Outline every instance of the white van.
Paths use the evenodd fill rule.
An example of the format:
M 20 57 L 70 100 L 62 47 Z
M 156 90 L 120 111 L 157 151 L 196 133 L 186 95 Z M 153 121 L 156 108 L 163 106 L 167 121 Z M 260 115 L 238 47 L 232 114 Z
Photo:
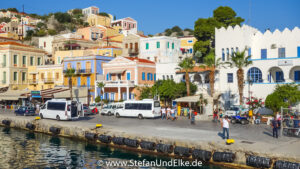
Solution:
M 124 104 L 124 108 L 118 109 L 116 109 L 115 115 L 117 118 L 120 117 L 138 117 L 139 119 L 148 118 L 156 118 L 161 116 L 161 112 L 160 102 L 152 99 L 143 99 L 145 100 L 137 101 L 125 101 Z
M 79 118 L 79 116 L 84 116 L 78 110 L 78 106 L 82 106 L 75 101 L 68 101 L 64 99 L 54 99 L 47 101 L 41 108 L 39 115 L 41 118 L 42 119 L 44 118 L 60 120 L 74 120 Z
M 116 110 L 118 109 L 122 109 L 124 107 L 124 103 L 123 102 L 120 102 L 116 103 L 111 103 L 106 106 L 105 105 L 101 111 L 101 114 L 104 115 L 110 115 L 108 116 L 114 115 Z

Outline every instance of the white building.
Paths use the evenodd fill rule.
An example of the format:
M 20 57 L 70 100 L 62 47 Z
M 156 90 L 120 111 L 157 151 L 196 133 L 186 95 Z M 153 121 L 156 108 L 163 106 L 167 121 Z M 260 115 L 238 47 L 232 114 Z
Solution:
M 277 84 L 283 84 L 296 82 L 296 83 L 300 82 L 300 29 L 296 27 L 293 30 L 285 29 L 281 32 L 277 29 L 273 32 L 267 31 L 263 33 L 256 29 L 246 25 L 241 26 L 243 27 L 238 26 L 225 28 L 215 29 L 215 36 L 216 39 L 215 50 L 216 59 L 221 58 L 223 62 L 230 61 L 232 51 L 242 50 L 246 49 L 246 54 L 251 55 L 252 65 L 244 68 L 244 76 L 246 81 L 248 76 L 253 82 L 252 86 L 246 83 L 244 87 L 244 97 L 252 96 L 264 99 L 266 98 L 268 94 L 272 93 Z M 221 68 L 216 78 L 216 90 L 222 93 L 222 103 L 226 106 L 237 104 L 239 104 L 239 97 L 238 93 L 236 68 Z
M 45 36 L 47 37 L 43 37 L 39 38 L 39 48 L 43 49 L 49 53 L 50 54 L 52 54 L 52 43 L 54 39 L 54 36 Z
M 126 17 L 128 18 L 124 18 L 116 20 L 111 22 L 111 26 L 114 27 L 121 27 L 122 29 L 120 30 L 122 34 L 124 34 L 126 36 L 129 34 L 137 34 L 138 26 L 137 21 L 130 17 Z
M 156 67 L 157 79 L 173 79 L 178 82 L 175 77 L 179 61 L 182 59 L 179 55 L 180 49 L 180 41 L 177 37 L 173 37 L 159 36 L 161 37 L 141 38 L 140 41 L 140 58 L 147 59 L 156 62 Z
M 86 16 L 88 16 L 92 14 L 99 14 L 99 8 L 95 6 L 93 6 L 86 8 L 82 9 L 82 14 Z

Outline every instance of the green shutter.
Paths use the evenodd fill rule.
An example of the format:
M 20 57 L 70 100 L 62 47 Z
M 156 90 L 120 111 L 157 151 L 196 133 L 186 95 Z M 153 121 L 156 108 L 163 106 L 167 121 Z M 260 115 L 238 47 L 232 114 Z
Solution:
M 160 48 L 160 42 L 157 42 L 157 48 Z
M 170 44 L 171 43 L 167 42 L 167 48 L 169 48 Z
M 146 43 L 146 50 L 150 49 L 149 48 L 149 43 Z
M 26 56 L 23 56 L 23 65 L 26 65 Z
M 174 49 L 174 43 L 172 43 L 172 49 Z
M 3 67 L 7 66 L 6 65 L 6 55 L 4 53 L 3 58 Z
M 14 72 L 14 81 L 17 81 L 17 72 Z
M 24 72 L 22 72 L 22 81 L 25 81 L 26 73 Z
M 3 75 L 3 83 L 6 83 L 6 72 L 4 70 Z
M 14 59 L 13 63 L 16 64 L 17 64 L 17 55 L 14 55 Z
M 33 66 L 33 57 L 30 57 L 30 65 Z

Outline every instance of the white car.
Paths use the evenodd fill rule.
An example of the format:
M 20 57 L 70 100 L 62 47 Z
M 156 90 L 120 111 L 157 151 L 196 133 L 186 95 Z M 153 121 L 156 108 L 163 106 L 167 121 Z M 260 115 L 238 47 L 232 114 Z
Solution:
M 97 107 L 97 108 L 99 111 L 101 107 L 101 103 L 93 103 L 91 104 L 90 104 L 89 108 L 92 110 Z
M 235 116 L 239 115 L 240 111 L 242 116 L 244 114 L 246 113 L 247 113 L 247 111 L 249 110 L 245 109 L 240 110 L 240 108 L 236 106 L 232 106 L 234 107 L 230 107 L 230 109 L 226 110 L 224 115 L 226 116 L 227 114 L 228 117 Z
M 114 115 L 116 110 L 118 109 L 122 109 L 124 106 L 124 104 L 120 102 L 121 103 L 111 103 L 104 107 L 103 108 L 101 111 L 101 114 L 104 115 L 110 115 L 108 116 Z

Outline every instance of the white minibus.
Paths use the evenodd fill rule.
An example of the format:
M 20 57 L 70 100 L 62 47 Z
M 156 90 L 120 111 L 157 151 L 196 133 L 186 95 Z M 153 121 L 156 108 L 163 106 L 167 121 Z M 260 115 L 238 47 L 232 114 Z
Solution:
M 135 101 L 125 101 L 124 103 L 124 107 L 120 109 L 116 109 L 115 114 L 116 117 L 136 117 L 140 119 L 147 118 L 154 118 L 161 117 L 161 112 L 160 102 L 156 100 L 150 99 L 143 99 L 145 100 Z
M 79 116 L 84 116 L 78 110 L 78 106 L 81 106 L 81 104 L 76 101 L 68 101 L 64 99 L 51 99 L 53 100 L 48 100 L 41 108 L 39 115 L 41 118 L 42 119 L 44 118 L 60 120 L 75 120 L 79 118 Z
M 105 105 L 101 111 L 101 114 L 104 115 L 110 115 L 108 116 L 114 115 L 116 110 L 118 109 L 122 109 L 124 107 L 124 103 L 122 102 L 119 102 L 115 103 L 111 103 L 106 106 Z

